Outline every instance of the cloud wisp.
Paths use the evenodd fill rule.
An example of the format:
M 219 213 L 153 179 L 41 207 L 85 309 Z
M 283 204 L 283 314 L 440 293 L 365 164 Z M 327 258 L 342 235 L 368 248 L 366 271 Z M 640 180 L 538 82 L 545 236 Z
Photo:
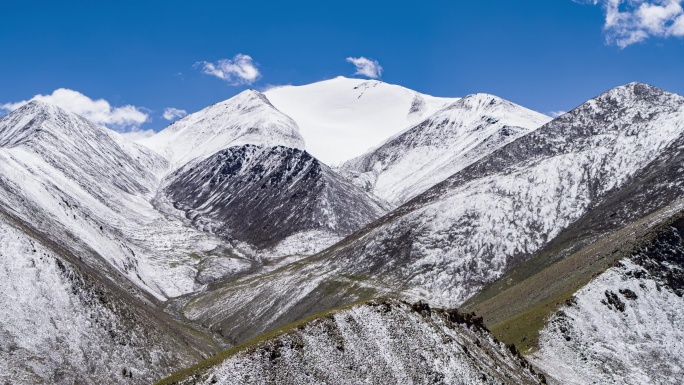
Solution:
M 200 67 L 203 73 L 209 75 L 214 76 L 232 85 L 253 84 L 261 75 L 261 74 L 251 56 L 242 54 L 236 54 L 233 59 L 221 59 L 214 63 L 203 61 L 195 63 L 194 67 Z
M 171 107 L 166 107 L 162 115 L 164 119 L 170 121 L 181 118 L 187 115 L 187 111 L 185 110 L 175 108 Z
M 347 57 L 346 61 L 353 64 L 356 69 L 355 76 L 356 74 L 360 75 L 375 79 L 380 77 L 382 73 L 383 69 L 377 60 L 370 59 L 363 57 Z
M 36 100 L 52 104 L 79 115 L 97 124 L 104 125 L 121 132 L 129 130 L 135 130 L 142 124 L 148 121 L 149 115 L 143 109 L 130 105 L 119 107 L 114 107 L 107 101 L 103 99 L 94 100 L 79 92 L 70 89 L 60 88 L 47 95 L 38 94 L 28 100 L 11 103 L 7 103 L 0 105 L 0 110 L 12 111 L 24 105 L 33 100 Z
M 672 37 L 684 37 L 684 9 L 682 5 L 684 0 L 573 0 L 582 3 L 589 3 L 602 6 L 605 13 L 605 20 L 604 29 L 608 43 L 624 48 L 632 44 L 642 42 L 651 37 L 665 38 Z

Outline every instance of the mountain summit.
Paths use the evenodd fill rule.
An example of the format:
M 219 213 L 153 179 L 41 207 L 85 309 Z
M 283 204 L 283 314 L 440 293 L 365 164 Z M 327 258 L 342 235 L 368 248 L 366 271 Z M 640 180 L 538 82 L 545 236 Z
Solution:
M 550 118 L 492 95 L 484 94 L 473 94 L 460 99 L 431 115 L 418 124 L 408 129 L 367 153 L 344 164 L 341 168 L 357 185 L 398 206 L 481 158 L 548 122 Z
M 264 92 L 275 107 L 295 120 L 307 142 L 307 151 L 328 165 L 338 165 L 347 160 L 360 155 L 393 135 L 422 120 L 441 108 L 453 102 L 456 98 L 443 98 L 426 95 L 413 90 L 375 80 L 355 79 L 339 77 L 307 85 L 277 87 Z
M 280 145 L 292 148 L 304 149 L 305 145 L 296 123 L 291 118 L 277 110 L 262 93 L 252 90 L 247 90 L 233 97 L 182 118 L 157 134 L 140 142 L 166 157 L 176 168 L 196 158 L 205 158 L 220 150 L 233 146 L 247 144 L 270 146 Z

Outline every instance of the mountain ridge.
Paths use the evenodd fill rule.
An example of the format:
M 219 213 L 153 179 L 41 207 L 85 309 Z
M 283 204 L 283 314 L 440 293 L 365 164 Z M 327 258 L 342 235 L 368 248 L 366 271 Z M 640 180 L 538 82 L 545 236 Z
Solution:
M 207 157 L 218 151 L 234 145 L 249 144 L 270 146 L 275 145 L 282 145 L 293 148 L 304 149 L 305 145 L 296 122 L 275 108 L 263 94 L 254 90 L 246 90 L 231 98 L 215 104 L 195 113 L 188 115 L 151 137 L 141 141 L 140 143 L 151 148 L 164 156 L 177 168 L 194 159 Z
M 457 172 L 399 201 L 400 206 L 386 214 L 382 204 L 304 150 L 298 122 L 274 108 L 266 96 L 250 90 L 167 130 L 168 159 L 85 120 L 47 104 L 32 103 L 0 119 L 0 271 L 4 271 L 2 308 L 13 309 L 0 315 L 0 376 L 17 376 L 24 382 L 92 381 L 96 374 L 117 383 L 145 383 L 197 361 L 220 348 L 228 348 L 321 311 L 383 296 L 452 307 L 481 292 L 487 294 L 514 279 L 575 261 L 578 249 L 589 259 L 594 242 L 610 242 L 615 231 L 626 234 L 677 205 L 684 190 L 684 97 L 637 82 L 607 91 L 541 127 L 516 130 L 515 116 L 509 114 L 510 123 L 482 111 L 490 106 L 511 110 L 511 105 L 486 93 L 462 98 L 446 107 L 465 106 L 473 110 L 472 121 L 457 135 L 476 134 L 461 163 L 448 161 L 432 167 L 446 174 L 456 165 Z M 586 353 L 609 361 L 612 373 L 582 364 L 580 351 L 595 341 L 617 347 L 625 341 L 606 341 L 602 333 L 618 333 L 626 341 L 642 341 L 620 323 L 654 304 L 654 315 L 679 298 L 680 288 L 665 292 L 680 280 L 680 269 L 662 251 L 680 253 L 681 223 L 645 253 L 603 270 L 577 296 L 577 304 L 554 304 L 574 320 L 557 313 L 542 328 L 541 353 L 533 358 L 556 380 L 567 381 L 566 362 L 576 366 L 584 378 L 614 378 L 621 370 L 620 358 L 585 349 Z M 364 330 L 370 328 L 401 333 L 403 326 L 427 322 L 425 338 L 408 333 L 399 339 L 413 346 L 443 347 L 428 337 L 441 322 L 434 309 L 420 303 L 410 322 L 388 321 L 386 312 L 368 322 L 371 312 L 348 324 L 348 313 L 332 323 L 328 317 L 315 322 L 329 330 Z M 257 355 L 272 364 L 287 355 L 294 359 L 268 378 L 286 378 L 290 370 L 328 359 L 316 349 L 306 353 L 277 345 L 308 338 L 327 344 L 328 334 L 300 334 L 293 340 L 271 340 Z M 444 100 L 423 98 L 408 89 L 393 108 L 402 113 L 396 122 L 421 119 Z M 356 102 L 382 97 L 389 84 L 340 80 L 342 93 Z M 448 142 L 444 137 L 420 132 L 410 138 L 438 149 Z M 351 334 L 366 358 L 379 347 L 362 334 Z M 457 365 L 445 372 L 416 369 L 421 379 L 451 378 L 447 371 L 466 367 Z M 611 324 L 588 332 L 580 325 L 595 325 L 595 314 L 607 316 Z M 358 374 L 337 366 L 333 372 L 349 380 Z M 259 359 L 240 361 L 262 375 Z M 446 126 L 450 120 L 435 118 L 433 127 Z M 677 335 L 675 328 L 663 327 L 662 334 Z M 488 352 L 508 354 L 502 344 Z M 324 246 L 302 251 L 296 247 L 315 244 Z M 412 132 L 410 128 L 392 137 L 389 142 Z M 381 370 L 371 378 L 390 378 Z M 674 344 L 667 354 L 682 350 Z M 101 352 L 89 357 L 77 352 Z M 647 364 L 633 368 L 652 371 Z M 548 358 L 561 354 L 564 362 Z
M 392 137 L 364 155 L 346 162 L 341 167 L 341 171 L 350 177 L 356 184 L 397 205 L 402 204 L 472 163 L 504 145 L 530 132 L 548 122 L 550 118 L 490 94 L 472 94 L 459 99 L 429 116 L 423 121 Z

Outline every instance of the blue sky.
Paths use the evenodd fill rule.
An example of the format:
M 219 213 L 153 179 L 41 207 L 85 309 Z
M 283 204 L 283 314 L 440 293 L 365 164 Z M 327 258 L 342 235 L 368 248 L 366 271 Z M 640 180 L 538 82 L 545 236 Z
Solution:
M 348 57 L 365 57 L 377 60 L 383 68 L 381 80 L 438 96 L 458 96 L 478 92 L 491 93 L 544 113 L 569 109 L 610 88 L 633 81 L 646 82 L 684 95 L 684 28 L 680 0 L 637 1 L 631 5 L 619 0 L 576 1 L 570 0 L 513 1 L 509 0 L 401 1 L 339 2 L 334 1 L 252 2 L 206 1 L 200 2 L 124 0 L 103 4 L 81 1 L 57 2 L 49 1 L 3 3 L 0 15 L 0 105 L 15 103 L 62 88 L 78 91 L 90 98 L 107 100 L 112 110 L 129 104 L 148 117 L 141 129 L 161 129 L 169 123 L 161 115 L 169 107 L 192 112 L 232 96 L 246 88 L 263 89 L 271 85 L 304 84 L 340 75 L 354 76 L 354 65 L 344 60 Z M 251 56 L 260 75 L 252 84 L 235 84 L 204 73 L 204 62 L 216 64 L 219 59 L 234 59 L 238 53 Z M 102 122 L 117 122 L 114 117 Z

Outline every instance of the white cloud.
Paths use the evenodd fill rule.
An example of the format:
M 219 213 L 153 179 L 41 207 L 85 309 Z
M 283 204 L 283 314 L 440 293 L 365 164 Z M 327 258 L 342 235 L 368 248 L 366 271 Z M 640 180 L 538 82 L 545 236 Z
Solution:
M 142 140 L 150 137 L 154 135 L 155 131 L 151 129 L 143 130 L 136 128 L 125 132 L 120 132 L 121 135 L 134 142 L 138 142 Z
M 195 63 L 195 66 L 201 66 L 203 73 L 217 77 L 233 85 L 247 84 L 251 84 L 259 78 L 261 74 L 253 60 L 249 55 L 238 54 L 232 59 L 221 59 L 214 63 L 204 61 Z
M 378 61 L 370 59 L 363 57 L 353 58 L 355 57 L 347 57 L 346 61 L 353 64 L 356 68 L 355 74 L 362 75 L 373 79 L 378 78 L 381 76 L 383 69 L 380 65 Z
M 97 124 L 101 124 L 120 131 L 135 129 L 148 120 L 149 115 L 141 109 L 132 105 L 128 105 L 121 107 L 112 107 L 110 103 L 103 99 L 94 100 L 86 96 L 81 93 L 70 89 L 61 88 L 48 95 L 36 95 L 29 100 L 12 103 L 8 103 L 0 105 L 0 109 L 7 111 L 12 111 L 26 104 L 32 100 L 38 100 L 58 106 L 66 110 L 77 114 Z
M 547 114 L 550 116 L 554 118 L 555 118 L 562 115 L 566 113 L 566 111 L 560 110 L 556 111 L 551 111 Z
M 171 121 L 176 119 L 181 118 L 187 115 L 187 111 L 185 110 L 170 107 L 164 109 L 163 115 L 162 115 L 164 119 Z
M 684 37 L 684 10 L 682 6 L 683 0 L 594 0 L 586 1 L 575 0 L 579 2 L 589 2 L 595 5 L 601 4 L 606 14 L 604 28 L 608 42 L 624 48 L 632 44 L 644 41 L 650 37 L 658 37 L 662 38 L 673 37 Z
M 263 93 L 273 89 L 290 86 L 293 85 L 290 83 L 286 83 L 288 84 L 266 84 L 265 86 L 257 88 L 258 91 Z

